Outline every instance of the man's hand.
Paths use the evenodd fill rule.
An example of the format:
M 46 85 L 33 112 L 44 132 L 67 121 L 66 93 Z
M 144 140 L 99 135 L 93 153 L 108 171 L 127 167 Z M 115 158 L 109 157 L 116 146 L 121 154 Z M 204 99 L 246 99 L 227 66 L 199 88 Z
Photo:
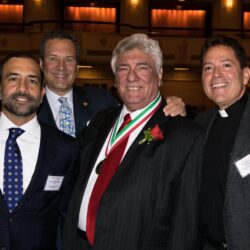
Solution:
M 165 98 L 167 99 L 166 100 L 167 104 L 164 108 L 163 111 L 164 112 L 166 116 L 172 116 L 172 117 L 180 115 L 181 116 L 185 116 L 187 115 L 185 107 L 185 103 L 183 101 L 180 97 L 173 96 L 169 96 Z

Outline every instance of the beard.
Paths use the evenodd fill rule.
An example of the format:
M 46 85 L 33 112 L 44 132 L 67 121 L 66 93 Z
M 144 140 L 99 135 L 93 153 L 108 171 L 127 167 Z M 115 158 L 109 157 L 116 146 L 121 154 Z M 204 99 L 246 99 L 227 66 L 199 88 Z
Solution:
M 23 117 L 28 116 L 36 112 L 38 109 L 40 105 L 40 99 L 37 99 L 32 96 L 28 94 L 22 93 L 15 93 L 7 97 L 6 96 L 2 96 L 2 107 L 3 107 L 9 112 L 17 116 L 21 116 Z M 22 97 L 26 98 L 29 104 L 27 105 L 22 105 L 18 104 L 16 100 L 17 100 L 18 97 Z

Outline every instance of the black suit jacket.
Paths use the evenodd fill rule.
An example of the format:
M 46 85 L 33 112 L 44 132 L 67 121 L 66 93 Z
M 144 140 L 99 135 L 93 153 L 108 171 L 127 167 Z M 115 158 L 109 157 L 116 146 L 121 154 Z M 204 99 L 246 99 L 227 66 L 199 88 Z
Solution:
M 78 137 L 81 131 L 86 125 L 88 121 L 92 119 L 95 114 L 99 111 L 106 108 L 113 107 L 118 105 L 118 101 L 107 91 L 103 89 L 99 88 L 89 87 L 78 87 L 74 86 L 73 89 L 73 97 L 74 115 L 76 131 L 76 136 Z M 47 99 L 46 95 L 38 111 L 38 119 L 43 122 L 53 127 L 57 128 L 57 126 Z
M 8 209 L 1 191 L 0 192 L 0 249 L 13 250 L 52 250 L 56 249 L 56 238 L 58 226 L 62 221 L 66 208 L 67 203 L 73 187 L 76 176 L 75 175 L 78 170 L 79 158 L 79 146 L 75 139 L 45 124 L 41 124 L 41 139 L 38 158 L 35 170 L 30 183 L 20 202 L 13 213 L 9 214 Z M 63 183 L 58 191 L 44 191 L 44 189 L 48 176 L 64 176 Z
M 229 250 L 243 250 L 250 249 L 250 237 L 249 239 L 250 232 L 250 174 L 243 178 L 239 173 L 236 167 L 235 162 L 250 154 L 250 96 L 247 92 L 248 100 L 239 125 L 234 144 L 231 152 L 231 156 L 229 160 L 228 172 L 225 193 L 224 209 L 223 213 L 224 217 L 224 224 L 227 244 Z M 198 122 L 206 128 L 206 136 L 208 136 L 209 132 L 217 113 L 217 109 L 212 109 L 205 113 L 203 113 L 196 118 L 197 123 Z
M 198 242 L 197 238 L 198 230 L 198 181 L 200 160 L 199 158 L 200 144 L 196 141 L 201 132 L 193 122 L 187 118 L 175 117 L 166 118 L 162 111 L 163 105 L 146 124 L 145 129 L 158 124 L 164 133 L 164 140 L 139 145 L 138 143 L 143 137 L 143 130 L 139 135 L 129 149 L 102 198 L 98 212 L 93 250 L 132 250 L 150 249 L 195 250 Z M 86 130 L 83 139 L 82 165 L 80 174 L 73 193 L 66 221 L 63 250 L 80 250 L 78 241 L 77 226 L 80 206 L 87 181 L 106 137 L 120 112 L 119 108 L 99 113 Z

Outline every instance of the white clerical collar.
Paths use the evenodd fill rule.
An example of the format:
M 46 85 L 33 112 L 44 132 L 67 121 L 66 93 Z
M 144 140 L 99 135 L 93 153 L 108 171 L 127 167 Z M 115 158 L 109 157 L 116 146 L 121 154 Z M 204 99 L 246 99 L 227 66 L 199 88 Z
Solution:
M 222 118 L 224 118 L 229 117 L 228 112 L 227 114 L 226 110 L 218 110 L 219 113 Z

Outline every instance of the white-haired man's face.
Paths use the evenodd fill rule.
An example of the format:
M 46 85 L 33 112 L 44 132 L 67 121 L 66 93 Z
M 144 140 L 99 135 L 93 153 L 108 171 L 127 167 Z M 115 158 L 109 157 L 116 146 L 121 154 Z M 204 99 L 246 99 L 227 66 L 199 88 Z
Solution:
M 159 88 L 161 81 L 162 75 L 157 72 L 155 68 L 155 63 L 152 57 L 138 49 L 133 49 L 128 51 L 127 51 L 120 55 L 117 61 L 116 76 L 116 85 L 120 96 L 126 106 L 128 110 L 133 111 L 144 108 L 154 100 L 158 94 Z

